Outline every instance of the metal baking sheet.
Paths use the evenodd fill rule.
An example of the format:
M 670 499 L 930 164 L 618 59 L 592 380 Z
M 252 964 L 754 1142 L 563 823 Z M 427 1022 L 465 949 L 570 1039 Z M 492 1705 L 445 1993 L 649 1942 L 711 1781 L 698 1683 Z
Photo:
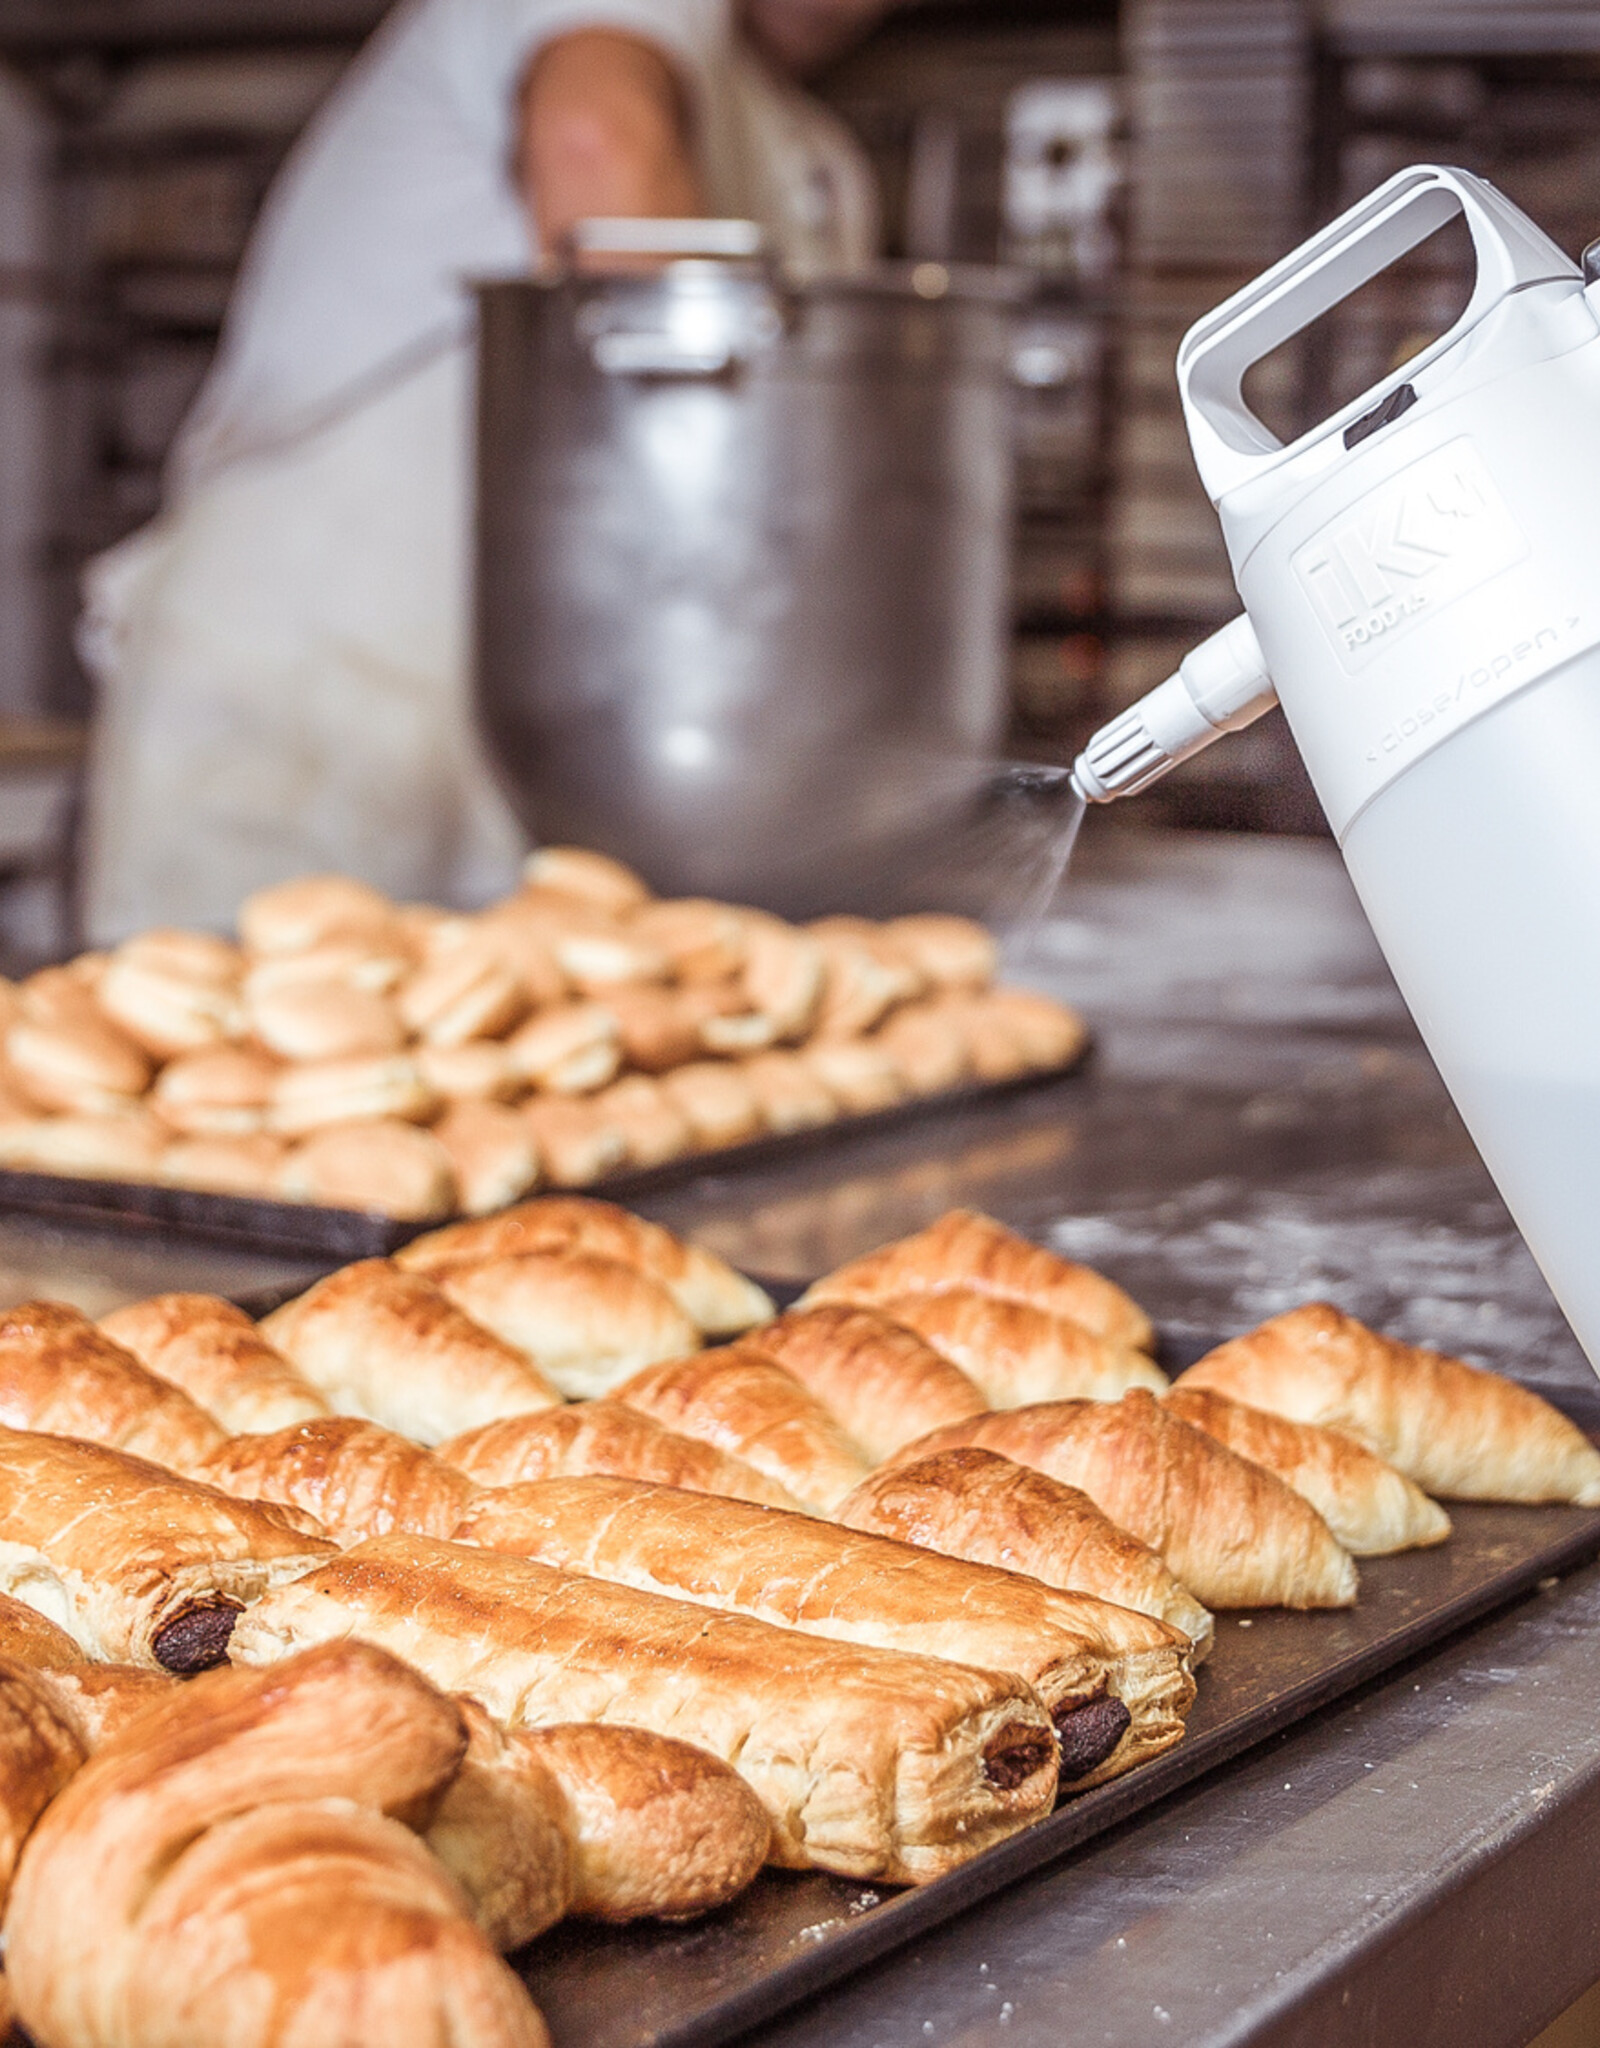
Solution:
M 338 1261 L 387 1256 L 432 1224 L 399 1221 L 386 1215 L 176 1187 L 0 1168 L 0 1211 L 51 1217 L 140 1232 L 184 1235 L 257 1251 L 324 1256 Z M 1007 1082 L 976 1085 L 920 1098 L 868 1115 L 846 1117 L 816 1129 L 759 1138 L 739 1145 L 692 1153 L 656 1168 L 615 1173 L 580 1192 L 627 1201 L 679 1185 L 703 1172 L 770 1163 L 938 1113 L 1004 1099 L 1058 1082 L 1081 1069 L 1091 1049 L 1088 1043 L 1072 1061 Z
M 1600 1510 L 1452 1505 L 1455 1533 L 1440 1548 L 1363 1562 L 1360 1599 L 1349 1612 L 1295 1614 L 1280 1610 L 1218 1617 L 1217 1647 L 1199 1674 L 1199 1694 L 1185 1739 L 1176 1749 L 1122 1779 L 1067 1802 L 1050 1817 L 929 1887 L 901 1892 L 816 1874 L 768 1872 L 726 1911 L 682 1928 L 565 1923 L 513 1961 L 550 2024 L 556 2048 L 713 2048 L 748 2031 L 1106 1831 L 1199 1777 L 1560 1574 L 1600 1556 Z M 1576 1414 L 1593 1435 L 1600 1412 Z

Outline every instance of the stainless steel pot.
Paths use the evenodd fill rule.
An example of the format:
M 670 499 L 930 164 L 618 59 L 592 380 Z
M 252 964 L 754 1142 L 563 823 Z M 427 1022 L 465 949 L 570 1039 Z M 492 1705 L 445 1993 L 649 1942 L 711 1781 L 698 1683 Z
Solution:
M 1012 485 L 1008 379 L 1014 283 L 1003 274 L 894 266 L 852 279 L 780 286 L 730 224 L 720 227 L 736 260 L 678 259 L 648 272 L 481 286 L 477 692 L 489 752 L 523 821 L 541 840 L 589 843 L 634 863 L 665 893 L 714 893 L 798 912 L 830 903 L 914 830 L 926 830 L 977 781 L 1003 730 Z

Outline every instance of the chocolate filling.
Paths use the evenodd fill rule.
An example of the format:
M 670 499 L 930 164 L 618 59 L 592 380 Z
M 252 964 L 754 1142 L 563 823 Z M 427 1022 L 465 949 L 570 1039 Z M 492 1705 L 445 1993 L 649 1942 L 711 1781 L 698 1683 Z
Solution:
M 187 1603 L 155 1633 L 152 1646 L 156 1659 L 165 1669 L 179 1676 L 189 1676 L 228 1662 L 228 1645 L 241 1609 L 238 1603 L 218 1597 L 209 1601 Z
M 984 1775 L 1000 1791 L 1009 1791 L 1022 1784 L 1051 1760 L 1051 1744 L 1039 1729 L 1021 1723 L 1012 1723 L 1005 1726 L 988 1744 L 984 1753 Z
M 1131 1723 L 1131 1712 L 1120 1698 L 1104 1697 L 1076 1707 L 1066 1706 L 1053 1715 L 1061 1750 L 1060 1779 L 1066 1785 L 1086 1775 L 1111 1757 Z

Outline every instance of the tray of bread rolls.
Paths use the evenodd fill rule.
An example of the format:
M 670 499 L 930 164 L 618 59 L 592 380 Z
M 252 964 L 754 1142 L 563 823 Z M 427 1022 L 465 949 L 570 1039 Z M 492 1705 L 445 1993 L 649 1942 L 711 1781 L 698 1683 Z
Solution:
M 1047 995 L 996 985 L 997 947 L 984 926 L 956 915 L 820 919 L 806 926 L 713 900 L 660 900 L 626 867 L 578 848 L 535 852 L 518 893 L 471 916 L 394 902 L 350 878 L 316 875 L 265 889 L 244 901 L 235 936 L 159 929 L 0 987 L 0 1206 L 345 1258 L 386 1254 L 430 1222 L 496 1210 L 544 1185 L 638 1195 L 716 1161 L 751 1160 L 941 1104 L 951 1106 L 1073 1071 L 1089 1048 L 1083 1020 Z
M 396 1254 L 344 1266 L 262 1315 L 215 1297 L 169 1293 L 90 1320 L 63 1303 L 27 1302 L 0 1316 L 0 1992 L 38 2047 L 392 2048 L 450 2040 L 480 2048 L 705 2048 L 748 2031 L 1546 1579 L 1600 1554 L 1600 1453 L 1582 1426 L 1512 1380 L 1388 1337 L 1319 1302 L 1177 1358 L 1117 1283 L 964 1210 L 836 1269 L 785 1306 L 714 1256 L 607 1202 L 558 1194 L 422 1234 Z

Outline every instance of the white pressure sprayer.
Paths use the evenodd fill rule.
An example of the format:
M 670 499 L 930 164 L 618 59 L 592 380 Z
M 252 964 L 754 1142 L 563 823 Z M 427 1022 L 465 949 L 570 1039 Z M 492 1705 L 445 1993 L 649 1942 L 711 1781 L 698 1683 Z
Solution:
M 1592 1363 L 1600 1361 L 1600 265 L 1577 266 L 1495 188 L 1461 169 L 1421 165 L 1400 173 L 1189 331 L 1178 354 L 1178 379 L 1197 466 L 1220 517 L 1245 612 L 1187 657 L 1176 674 L 1094 736 L 1072 771 L 1079 793 L 1097 803 L 1145 789 L 1171 767 L 1281 702 L 1379 942 L 1475 1141 Z M 1368 392 L 1287 447 L 1247 407 L 1240 388 L 1247 369 L 1460 213 L 1473 236 L 1478 276 L 1468 307 L 1451 330 Z

